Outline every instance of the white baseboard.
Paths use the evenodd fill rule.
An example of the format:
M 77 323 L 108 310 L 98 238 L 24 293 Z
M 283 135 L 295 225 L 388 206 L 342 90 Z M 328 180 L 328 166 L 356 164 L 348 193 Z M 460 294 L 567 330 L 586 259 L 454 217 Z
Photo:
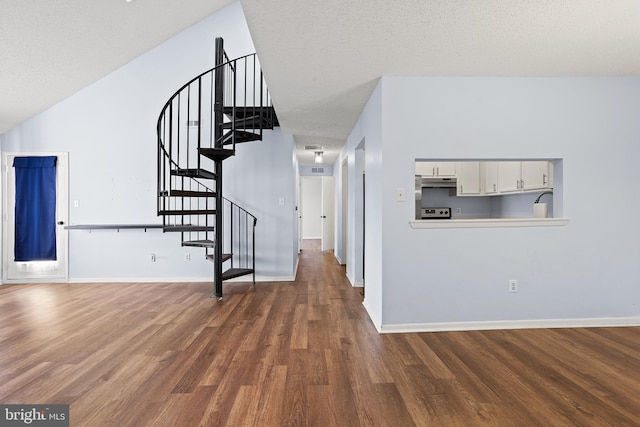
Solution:
M 352 277 L 351 276 L 348 271 L 345 274 L 352 287 L 354 286 L 354 281 Z
M 364 287 L 364 282 L 360 281 L 355 281 L 349 273 L 347 271 L 346 276 L 352 287 Z
M 150 283 L 154 282 L 163 283 L 185 283 L 189 282 L 193 283 L 206 282 L 213 282 L 213 276 L 209 277 L 158 277 L 154 278 L 150 277 L 122 278 L 79 278 L 69 279 L 68 283 Z M 270 282 L 291 281 L 295 281 L 295 276 L 266 276 L 256 275 L 255 282 Z M 227 280 L 224 282 L 247 282 L 252 281 L 252 275 L 246 275 Z M 47 281 L 47 283 L 52 283 L 51 281 Z
M 77 278 L 69 279 L 68 283 L 151 283 L 155 282 L 162 283 L 188 283 L 213 282 L 213 277 L 135 277 L 129 278 L 115 277 L 113 278 Z
M 569 319 L 550 319 L 528 320 L 496 321 L 464 322 L 453 322 L 410 324 L 396 324 L 386 325 L 382 324 L 380 328 L 376 327 L 380 333 L 401 333 L 424 332 L 464 331 L 481 330 L 520 329 L 561 328 L 611 327 L 634 326 L 640 326 L 640 317 L 615 317 L 613 318 L 591 318 Z M 367 310 L 371 318 L 371 311 L 367 309 Z M 372 318 L 374 325 L 376 321 Z
M 385 333 L 383 329 L 382 330 L 383 325 L 381 324 L 381 320 L 376 316 L 374 312 L 368 304 L 366 298 L 365 299 L 362 303 L 363 306 L 367 312 L 371 321 L 378 332 L 379 333 Z

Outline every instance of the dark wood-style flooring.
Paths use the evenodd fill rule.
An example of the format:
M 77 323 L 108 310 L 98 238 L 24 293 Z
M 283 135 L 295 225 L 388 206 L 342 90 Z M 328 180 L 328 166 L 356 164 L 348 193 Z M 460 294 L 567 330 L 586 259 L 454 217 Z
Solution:
M 534 426 L 640 426 L 640 327 L 396 334 L 378 335 L 363 308 L 361 290 L 352 288 L 332 254 L 313 250 L 303 250 L 296 282 L 257 283 L 255 293 L 249 284 L 227 283 L 223 302 L 208 298 L 213 287 L 203 283 L 7 285 L 0 287 L 0 403 L 69 403 L 72 426 Z

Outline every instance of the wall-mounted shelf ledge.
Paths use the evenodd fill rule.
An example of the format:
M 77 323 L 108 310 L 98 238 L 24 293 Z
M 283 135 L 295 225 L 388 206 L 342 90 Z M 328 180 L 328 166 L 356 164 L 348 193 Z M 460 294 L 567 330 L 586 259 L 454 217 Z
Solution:
M 146 233 L 147 229 L 162 229 L 164 225 L 158 224 L 93 224 L 89 225 L 71 225 L 63 227 L 69 230 L 112 230 L 114 229 L 118 231 L 122 229 L 143 229 Z
M 569 218 L 466 218 L 462 219 L 445 219 L 423 220 L 417 220 L 409 221 L 411 228 L 418 229 L 453 228 L 491 228 L 514 227 L 549 227 L 566 226 L 569 222 Z

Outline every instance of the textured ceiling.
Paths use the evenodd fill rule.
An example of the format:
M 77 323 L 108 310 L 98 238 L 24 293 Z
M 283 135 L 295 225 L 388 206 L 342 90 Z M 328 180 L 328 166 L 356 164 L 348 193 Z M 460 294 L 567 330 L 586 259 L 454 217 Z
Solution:
M 381 75 L 470 76 L 569 76 L 640 75 L 640 0 L 334 0 L 312 1 L 290 0 L 241 0 L 256 49 L 260 57 L 283 129 L 294 135 L 298 146 L 321 145 L 326 149 L 325 163 L 332 163 Z M 134 0 L 130 3 L 120 0 L 0 0 L 0 133 L 81 89 L 230 2 L 226 0 Z M 312 154 L 300 151 L 300 164 L 311 164 Z
M 329 146 L 344 140 L 352 128 L 381 75 L 402 76 L 412 75 L 435 76 L 561 76 L 640 75 L 640 1 L 634 0 L 382 0 L 356 1 L 332 0 L 316 1 L 280 0 L 274 14 L 274 3 L 260 0 L 242 0 L 248 24 L 261 59 L 283 128 L 296 135 L 297 145 L 321 144 L 324 137 Z M 311 154 L 301 158 L 301 163 L 311 163 Z
M 130 3 L 120 0 L 0 0 L 0 133 L 4 132 L 101 78 L 181 31 L 215 12 L 233 0 L 134 0 Z

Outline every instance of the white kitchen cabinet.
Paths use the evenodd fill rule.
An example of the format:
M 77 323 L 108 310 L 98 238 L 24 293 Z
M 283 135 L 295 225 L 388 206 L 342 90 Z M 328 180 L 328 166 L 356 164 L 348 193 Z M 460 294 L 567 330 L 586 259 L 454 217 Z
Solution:
M 481 174 L 484 173 L 484 190 L 484 194 L 498 194 L 498 162 L 491 161 L 489 162 L 482 162 L 484 170 L 483 172 L 481 168 Z
M 522 162 L 516 161 L 499 161 L 498 164 L 498 170 L 497 191 L 500 193 L 509 193 L 522 191 L 521 180 L 522 182 L 521 172 L 522 168 L 521 167 Z
M 425 162 L 419 161 L 415 163 L 415 174 L 420 175 L 426 177 L 456 177 L 456 162 Z
M 497 189 L 498 193 L 503 193 L 524 192 L 548 189 L 552 187 L 550 176 L 550 170 L 552 166 L 549 161 L 524 161 L 520 162 L 508 161 L 497 162 L 498 182 Z
M 471 161 L 467 162 L 460 162 L 456 165 L 457 175 L 457 196 L 481 195 L 480 174 L 480 162 Z
M 522 190 L 525 191 L 551 188 L 550 179 L 550 162 L 546 161 L 522 161 Z

